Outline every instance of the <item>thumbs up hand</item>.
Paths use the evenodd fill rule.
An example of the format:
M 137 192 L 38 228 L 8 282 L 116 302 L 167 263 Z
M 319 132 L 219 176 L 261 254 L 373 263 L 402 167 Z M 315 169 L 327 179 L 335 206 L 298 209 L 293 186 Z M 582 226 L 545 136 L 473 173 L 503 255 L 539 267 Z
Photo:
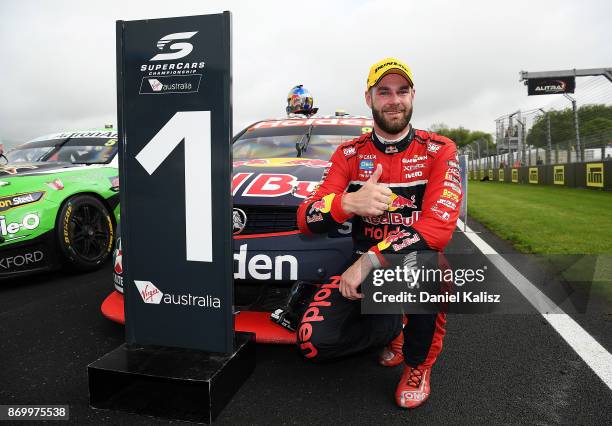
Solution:
M 382 174 L 383 170 L 383 168 L 381 164 L 378 164 L 375 171 L 372 174 L 368 180 L 369 183 L 372 183 L 376 184 L 380 178 Z
M 342 208 L 348 214 L 356 214 L 360 216 L 378 216 L 384 213 L 388 209 L 391 199 L 392 191 L 378 182 L 382 175 L 383 171 L 382 165 L 378 164 L 376 169 L 367 181 L 363 184 L 362 188 L 355 192 L 345 194 L 342 199 Z

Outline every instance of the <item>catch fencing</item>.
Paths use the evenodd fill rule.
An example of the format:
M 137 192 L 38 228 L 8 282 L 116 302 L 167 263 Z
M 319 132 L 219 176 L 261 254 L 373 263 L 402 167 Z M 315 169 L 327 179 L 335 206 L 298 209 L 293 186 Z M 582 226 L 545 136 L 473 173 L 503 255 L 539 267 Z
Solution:
M 493 143 L 485 139 L 477 140 L 460 148 L 461 153 L 469 156 L 469 170 L 484 170 L 540 166 L 563 165 L 572 170 L 571 164 L 593 163 L 598 162 L 605 163 L 612 160 L 612 84 L 605 78 L 600 76 L 577 81 L 576 92 L 571 95 L 551 95 L 549 105 L 524 111 L 519 110 L 502 116 L 495 120 L 496 128 Z M 577 170 L 583 171 L 585 166 L 578 166 Z

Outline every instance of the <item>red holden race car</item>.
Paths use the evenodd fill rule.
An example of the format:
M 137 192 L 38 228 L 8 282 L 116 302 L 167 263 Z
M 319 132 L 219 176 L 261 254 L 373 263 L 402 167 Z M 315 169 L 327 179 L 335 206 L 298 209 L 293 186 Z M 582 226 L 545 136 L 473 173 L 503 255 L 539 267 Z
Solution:
M 258 342 L 290 343 L 295 341 L 294 329 L 299 319 L 301 304 L 316 288 L 313 284 L 323 282 L 340 273 L 352 255 L 351 222 L 347 222 L 327 235 L 305 237 L 299 232 L 296 219 L 297 208 L 321 180 L 333 153 L 339 144 L 371 131 L 373 121 L 366 117 L 342 115 L 330 117 L 291 118 L 268 120 L 255 123 L 242 131 L 233 139 L 233 219 L 235 304 L 237 312 L 235 330 L 255 332 Z M 102 314 L 114 321 L 124 324 L 122 266 L 122 248 L 119 236 L 114 253 L 114 290 L 102 304 Z M 398 204 L 410 200 L 397 200 Z

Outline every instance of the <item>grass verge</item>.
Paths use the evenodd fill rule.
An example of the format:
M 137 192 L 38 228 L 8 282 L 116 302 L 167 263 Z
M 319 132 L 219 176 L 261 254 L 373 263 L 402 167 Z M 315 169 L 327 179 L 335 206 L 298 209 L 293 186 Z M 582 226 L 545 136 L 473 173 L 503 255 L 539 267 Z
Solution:
M 510 242 L 519 252 L 549 256 L 576 254 L 601 255 L 597 257 L 597 271 L 583 272 L 593 277 L 593 287 L 602 292 L 612 301 L 612 255 L 612 192 L 538 185 L 528 185 L 488 182 L 470 181 L 468 185 L 468 215 L 488 228 L 498 236 Z M 582 270 L 574 270 L 571 275 L 582 274 Z

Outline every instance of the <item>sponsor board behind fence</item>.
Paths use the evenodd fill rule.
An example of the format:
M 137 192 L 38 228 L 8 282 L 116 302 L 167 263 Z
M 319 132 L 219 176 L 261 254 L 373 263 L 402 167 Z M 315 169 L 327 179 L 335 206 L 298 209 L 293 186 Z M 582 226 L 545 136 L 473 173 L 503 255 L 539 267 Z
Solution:
M 604 170 L 603 163 L 592 163 L 586 165 L 586 186 L 600 188 L 604 188 Z
M 538 178 L 538 168 L 536 167 L 531 167 L 533 168 L 529 168 L 529 183 L 531 184 L 535 184 L 539 183 Z
M 554 166 L 553 173 L 553 184 L 558 185 L 564 185 L 565 181 L 564 174 L 565 176 L 565 168 L 562 164 L 558 166 Z
M 543 165 L 531 167 L 500 168 L 496 174 L 493 169 L 486 170 L 488 175 L 490 180 L 501 182 L 508 182 L 526 184 L 538 184 L 553 185 L 582 188 L 612 190 L 612 160 L 607 162 L 587 163 L 571 163 L 563 165 Z M 479 176 L 484 176 L 485 170 L 476 170 L 473 170 L 467 174 L 477 180 Z

